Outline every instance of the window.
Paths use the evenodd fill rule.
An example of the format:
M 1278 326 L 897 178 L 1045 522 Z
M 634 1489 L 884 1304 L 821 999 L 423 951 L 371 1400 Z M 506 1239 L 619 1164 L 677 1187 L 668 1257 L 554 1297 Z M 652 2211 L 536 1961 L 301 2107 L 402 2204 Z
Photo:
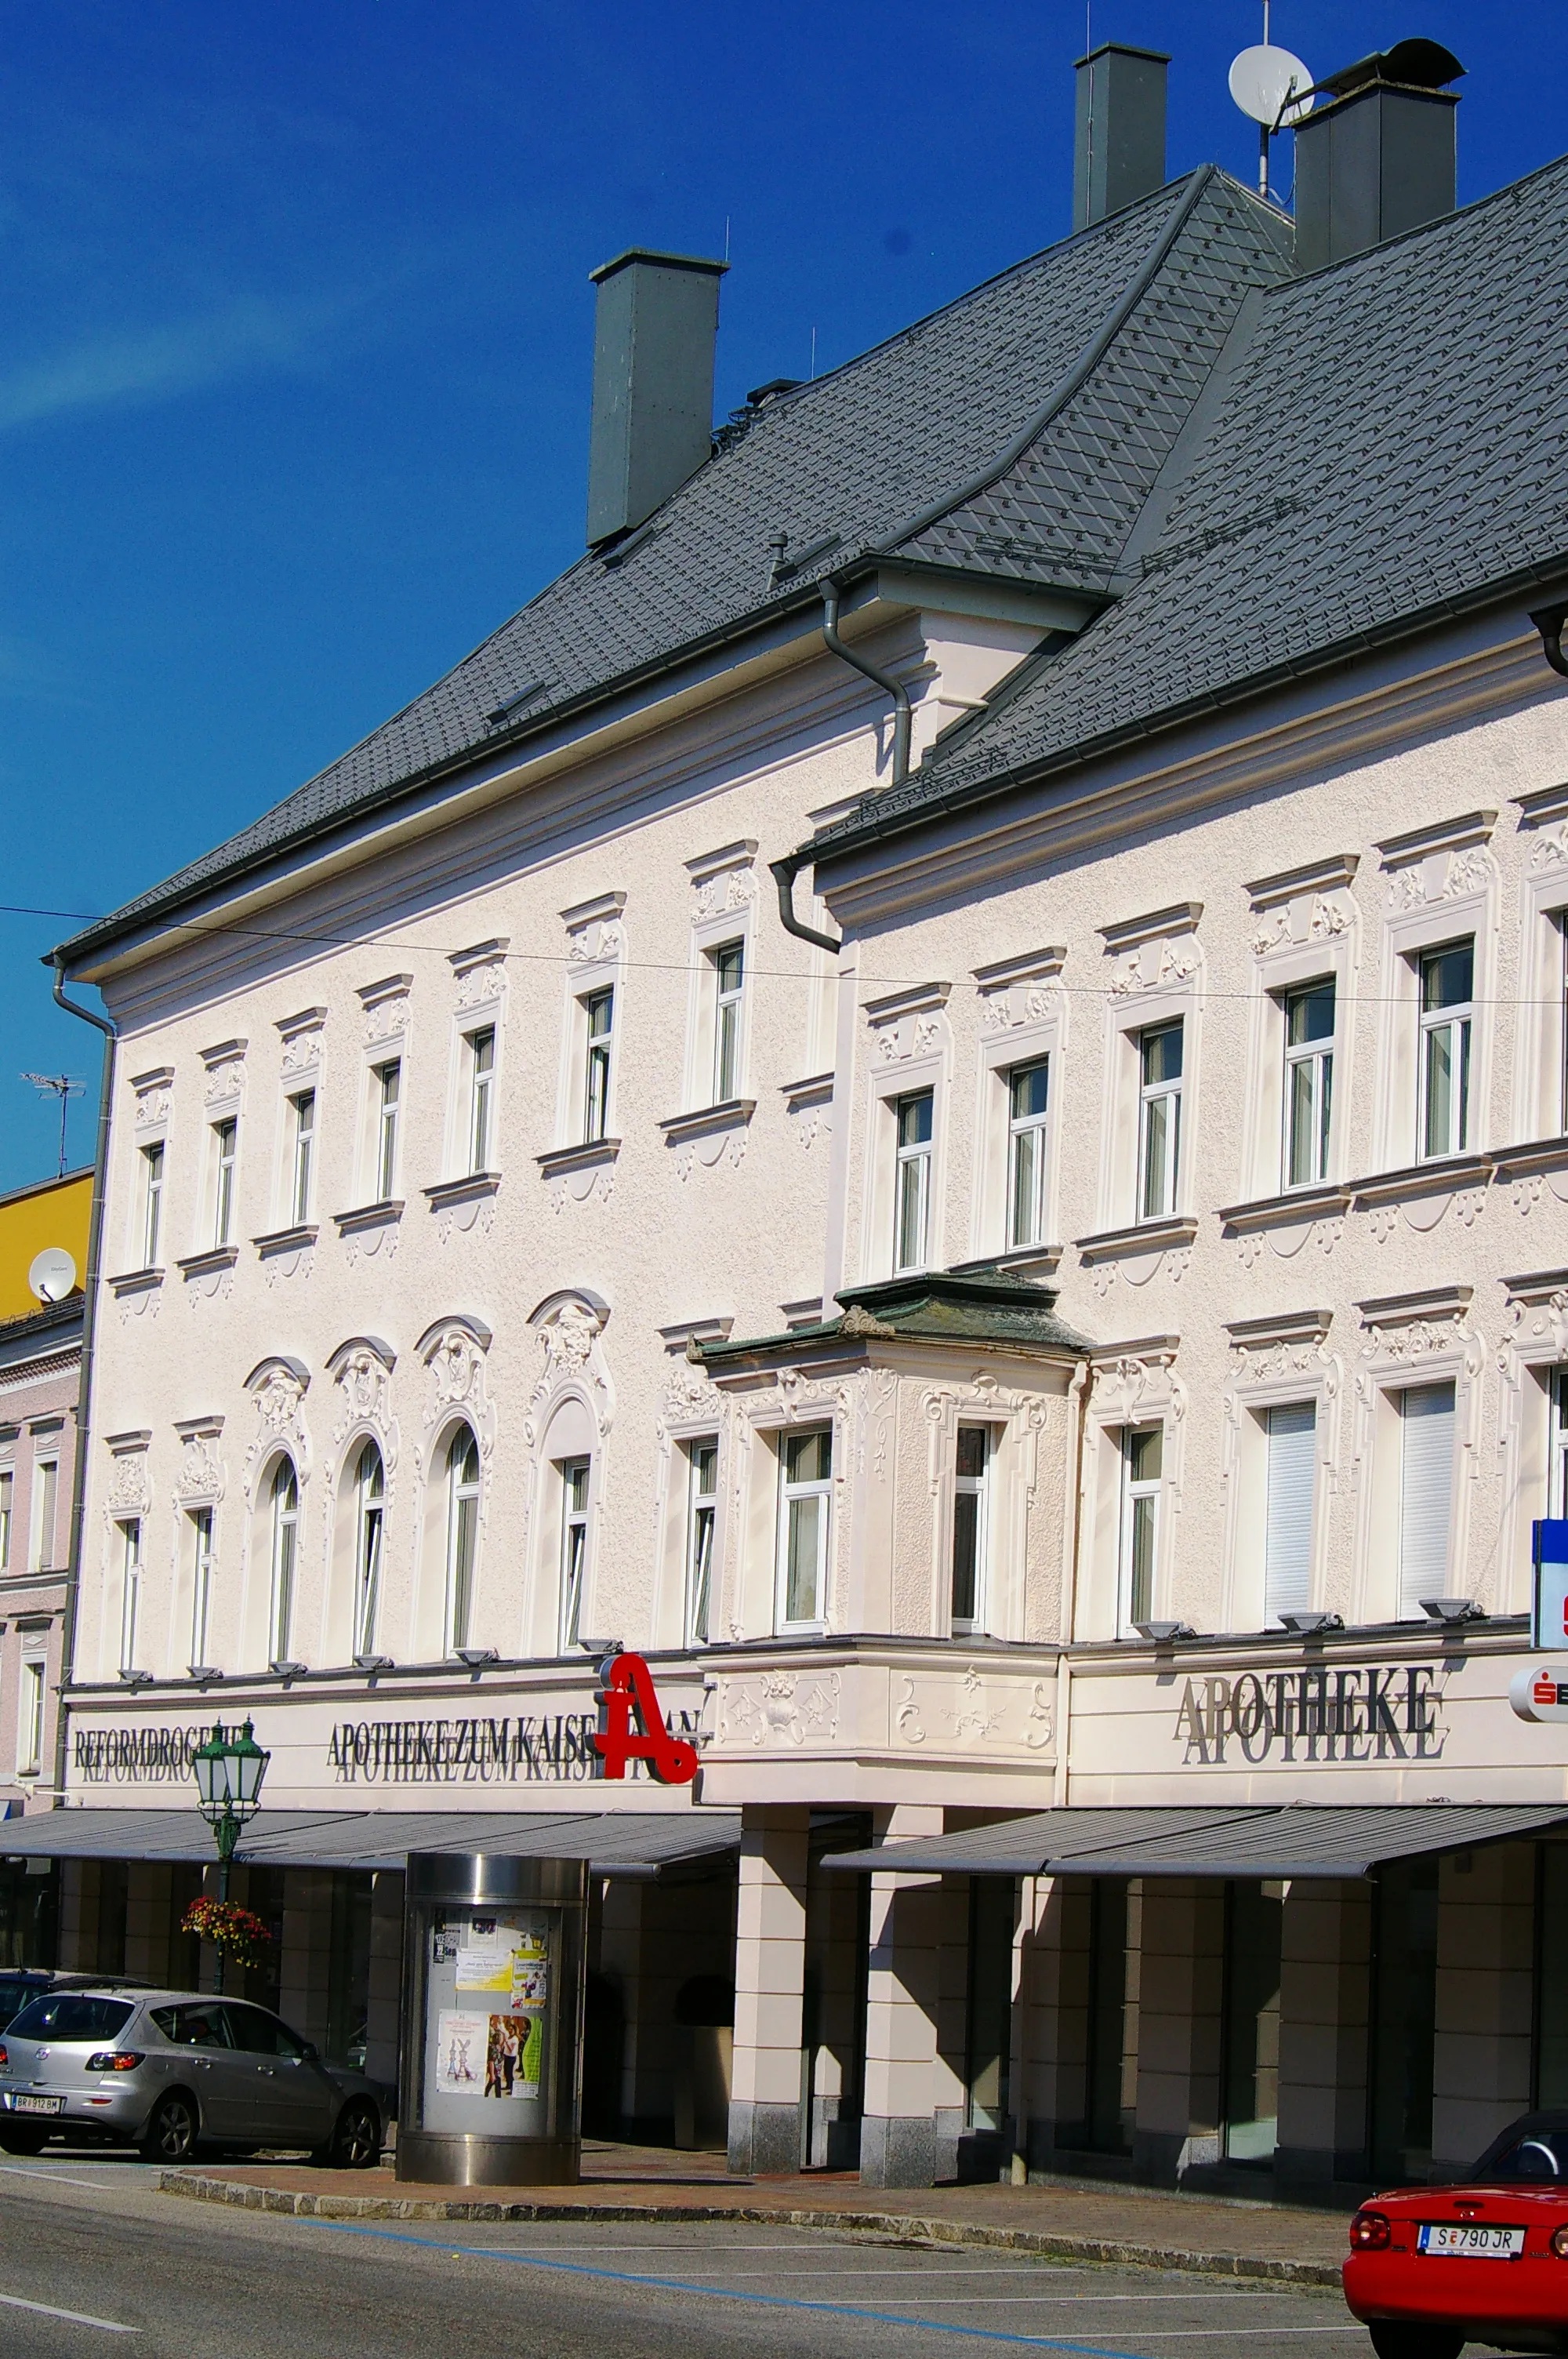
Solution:
M 715 1041 L 713 1093 L 716 1103 L 736 1098 L 740 1089 L 744 966 L 744 943 L 738 940 L 720 946 L 710 954 L 715 981 Z
M 353 1649 L 356 1658 L 373 1656 L 376 1649 L 383 1561 L 384 1507 L 384 1473 L 381 1453 L 373 1443 L 367 1442 L 360 1452 L 355 1473 L 355 1572 Z
M 1327 1178 L 1336 991 L 1332 977 L 1284 995 L 1285 1082 L 1284 1183 L 1287 1190 L 1314 1184 Z
M 1452 1383 L 1405 1389 L 1399 1397 L 1401 1425 L 1400 1534 L 1400 1614 L 1402 1618 L 1422 1618 L 1422 1598 L 1444 1594 L 1447 1580 L 1455 1430 L 1455 1392 Z
M 42 1651 L 28 1651 L 22 1660 L 18 1704 L 17 1775 L 34 1777 L 40 1773 L 43 1744 L 46 1663 Z
M 1274 1407 L 1266 1413 L 1267 1468 L 1264 1599 L 1265 1621 L 1307 1608 L 1309 1601 L 1314 1490 L 1315 1469 L 1315 1407 L 1311 1401 Z
M 141 1523 L 136 1517 L 119 1523 L 122 1566 L 122 1604 L 119 1667 L 123 1672 L 135 1669 L 138 1630 L 141 1554 Z
M 704 1440 L 692 1442 L 688 1450 L 688 1499 L 686 1562 L 686 1621 L 687 1644 L 707 1644 L 710 1635 L 712 1573 L 717 1506 L 719 1446 L 716 1440 Z
M 0 1469 L 0 1572 L 9 1569 L 12 1550 L 15 1476 L 13 1468 Z
M 989 1429 L 979 1426 L 959 1426 L 957 1444 L 950 1593 L 951 1628 L 956 1635 L 969 1633 L 982 1625 L 986 1489 L 990 1441 Z
M 142 1266 L 151 1270 L 158 1266 L 165 1149 L 162 1141 L 150 1144 L 142 1149 L 143 1181 Z
M 1158 1542 L 1162 1467 L 1162 1427 L 1123 1430 L 1122 1441 L 1119 1635 L 1126 1635 L 1152 1614 Z
M 446 1607 L 446 1650 L 452 1655 L 469 1644 L 472 1595 L 477 1550 L 481 1480 L 478 1445 L 471 1430 L 463 1425 L 454 1434 L 447 1452 L 448 1509 L 447 1526 L 448 1542 Z
M 288 1662 L 297 1559 L 298 1485 L 293 1464 L 285 1458 L 276 1464 L 271 1488 L 271 1586 L 269 1625 L 269 1663 L 277 1664 Z
M 292 1139 L 292 1161 L 289 1216 L 292 1226 L 306 1225 L 310 1217 L 313 1183 L 313 1153 L 317 1093 L 308 1089 L 289 1100 Z
M 591 1460 L 582 1458 L 561 1462 L 562 1509 L 559 1648 L 561 1653 L 577 1645 L 579 1637 L 587 1549 L 589 1497 Z
M 1568 1516 L 1568 1371 L 1559 1371 L 1553 1375 L 1551 1390 L 1551 1425 L 1548 1514 L 1558 1518 Z M 5 1513 L 5 1477 L 0 1474 L 0 1518 Z M 0 1567 L 5 1562 L 4 1552 L 0 1549 Z
M 57 1538 L 59 1468 L 56 1460 L 36 1461 L 33 1471 L 33 1493 L 31 1542 L 31 1569 L 36 1571 L 51 1569 L 55 1561 Z
M 934 1093 L 928 1090 L 895 1100 L 896 1162 L 894 1254 L 894 1272 L 923 1268 L 927 1259 L 930 1205 Z
M 1419 1139 L 1422 1159 L 1463 1154 L 1469 1146 L 1469 1084 L 1473 1012 L 1474 942 L 1466 940 L 1422 954 L 1420 962 L 1421 1040 Z
M 1008 1076 L 1010 1097 L 1007 1234 L 1010 1246 L 1017 1248 L 1045 1242 L 1045 1161 L 1049 1060 L 1011 1069 Z
M 470 1174 L 480 1174 L 491 1167 L 496 1036 L 495 1027 L 488 1026 L 466 1037 L 465 1052 L 468 1080 L 467 1169 Z
M 1142 1031 L 1138 1037 L 1141 1072 L 1138 1216 L 1141 1221 L 1161 1220 L 1177 1210 L 1181 1141 L 1184 1025 L 1182 1020 Z
M 606 1138 L 609 1114 L 613 1038 L 614 992 L 612 986 L 589 995 L 582 1003 L 586 1023 L 586 1057 L 584 1084 L 583 1143 L 593 1143 Z
M 777 1617 L 781 1628 L 816 1625 L 821 1622 L 826 1595 L 831 1516 L 832 1430 L 826 1427 L 786 1435 L 783 1442 Z
M 214 1174 L 212 1245 L 215 1250 L 231 1244 L 233 1220 L 233 1197 L 237 1140 L 237 1119 L 229 1118 L 213 1125 Z
M 393 1199 L 395 1191 L 401 1081 L 401 1060 L 394 1060 L 375 1068 L 373 1078 L 375 1099 L 375 1201 L 385 1203 Z
M 192 1672 L 210 1666 L 207 1651 L 213 1564 L 213 1509 L 205 1506 L 190 1515 L 192 1554 L 192 1612 L 189 1666 Z

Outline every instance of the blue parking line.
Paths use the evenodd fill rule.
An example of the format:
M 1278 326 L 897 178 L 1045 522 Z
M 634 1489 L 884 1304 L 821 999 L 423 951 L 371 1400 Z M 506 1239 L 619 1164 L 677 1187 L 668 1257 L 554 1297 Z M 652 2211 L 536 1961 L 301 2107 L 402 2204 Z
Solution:
M 831 2315 L 893 2325 L 907 2330 L 918 2325 L 934 2333 L 1081 2354 L 1081 2359 L 1142 2359 L 1142 2355 L 1064 2339 L 1025 2335 L 888 2313 L 851 2305 L 745 2292 L 708 2285 L 694 2286 L 690 2279 L 673 2280 L 553 2259 L 499 2247 L 465 2247 L 454 2242 L 305 2214 L 306 2223 L 326 2229 L 411 2245 L 637 2287 L 733 2300 L 756 2306 Z

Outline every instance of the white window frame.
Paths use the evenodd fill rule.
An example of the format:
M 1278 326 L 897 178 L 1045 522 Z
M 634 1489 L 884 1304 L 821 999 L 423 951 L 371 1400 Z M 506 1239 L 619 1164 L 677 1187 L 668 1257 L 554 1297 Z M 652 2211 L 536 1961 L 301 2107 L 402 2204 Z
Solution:
M 14 1460 L 0 1463 L 0 1573 L 10 1570 L 15 1534 L 16 1491 L 16 1467 Z
M 291 1229 L 310 1224 L 316 1201 L 318 1122 L 320 1100 L 319 1083 L 312 1079 L 288 1091 L 286 1097 L 286 1131 L 287 1155 L 285 1179 L 284 1227 Z
M 706 953 L 713 975 L 714 1025 L 712 1064 L 712 1098 L 714 1104 L 732 1103 L 742 1095 L 745 1065 L 748 948 L 744 934 L 736 934 L 717 944 Z M 739 962 L 735 980 L 726 981 L 726 962 L 733 958 Z
M 55 1451 L 33 1458 L 29 1478 L 30 1500 L 28 1570 L 35 1572 L 54 1570 L 59 1534 L 59 1483 L 60 1458 Z
M 140 1159 L 140 1250 L 137 1268 L 151 1270 L 161 1266 L 157 1257 L 162 1241 L 164 1214 L 163 1199 L 168 1140 L 160 1136 L 142 1143 L 138 1149 Z
M 899 1094 L 892 1100 L 894 1170 L 892 1273 L 898 1276 L 932 1267 L 932 1227 L 936 1109 L 935 1086 L 927 1084 Z M 912 1111 L 924 1104 L 928 1108 L 929 1119 L 925 1138 L 906 1142 L 903 1136 L 906 1110 Z M 905 1251 L 906 1212 L 912 1201 L 916 1234 L 914 1252 Z
M 377 1654 L 385 1562 L 386 1483 L 384 1461 L 377 1443 L 368 1440 L 362 1442 L 356 1458 L 352 1489 L 354 1582 L 351 1651 L 356 1659 Z
M 1070 1005 L 1060 981 L 1061 956 L 1054 951 L 1020 962 L 1024 971 L 1014 978 L 1009 969 L 979 969 L 981 1031 L 976 1114 L 977 1164 L 968 1250 L 972 1258 L 1026 1260 L 1052 1255 L 1060 1244 L 1059 1192 L 1061 1114 Z M 1011 1073 L 1043 1062 L 1048 1067 L 1047 1103 L 1041 1146 L 1043 1163 L 1041 1235 L 1032 1245 L 1012 1245 Z
M 1008 1101 L 1008 1125 L 1005 1250 L 1011 1254 L 1044 1246 L 1051 1242 L 1049 1215 L 1052 1195 L 1050 1152 L 1054 1118 L 1051 1057 L 1047 1055 L 1017 1061 L 1005 1069 Z M 1041 1110 L 1020 1115 L 1015 1105 L 1019 1082 L 1036 1072 L 1044 1074 L 1045 1102 Z M 1026 1138 L 1033 1167 L 1024 1234 L 1020 1234 L 1020 1168 Z
M 774 1625 L 776 1635 L 819 1633 L 824 1629 L 833 1554 L 834 1488 L 839 1440 L 830 1419 L 806 1421 L 782 1430 L 776 1437 L 778 1473 L 778 1505 L 775 1548 Z M 822 1503 L 816 1517 L 816 1614 L 809 1617 L 791 1619 L 787 1614 L 791 1507 L 815 1499 Z M 829 1471 L 827 1476 L 793 1481 L 788 1472 L 791 1447 L 826 1432 L 829 1442 Z
M 1171 1613 L 1170 1599 L 1180 1594 L 1178 1560 L 1186 1434 L 1191 1421 L 1188 1387 L 1176 1366 L 1177 1347 L 1173 1339 L 1162 1338 L 1129 1349 L 1108 1345 L 1092 1353 L 1083 1404 L 1083 1442 L 1077 1512 L 1080 1569 L 1074 1596 L 1074 1638 L 1107 1642 L 1128 1635 L 1123 1609 L 1123 1434 L 1127 1429 L 1162 1426 L 1162 1504 L 1159 1525 L 1153 1589 L 1156 1616 Z
M 218 1115 L 210 1125 L 211 1168 L 211 1215 L 209 1245 L 214 1252 L 234 1245 L 236 1202 L 239 1116 L 237 1108 Z
M 1457 1318 L 1416 1312 L 1408 1316 L 1389 1313 L 1371 1330 L 1362 1347 L 1355 1392 L 1354 1454 L 1358 1467 L 1356 1555 L 1349 1622 L 1387 1623 L 1400 1619 L 1400 1509 L 1402 1473 L 1402 1427 L 1398 1396 L 1408 1388 L 1452 1382 L 1454 1387 L 1454 1458 L 1447 1569 L 1443 1593 L 1467 1594 L 1471 1500 L 1478 1454 L 1486 1350 L 1470 1328 L 1467 1314 Z M 1407 1347 L 1407 1332 L 1417 1326 L 1426 1330 L 1418 1353 Z
M 294 1618 L 298 1607 L 300 1487 L 298 1472 L 292 1460 L 284 1455 L 274 1462 L 268 1483 L 268 1538 L 269 1581 L 267 1636 L 269 1665 L 290 1660 Z M 292 1505 L 285 1506 L 282 1481 L 286 1473 L 293 1484 Z
M 611 1115 L 616 1081 L 616 1026 L 618 985 L 611 981 L 579 995 L 582 1042 L 579 1093 L 579 1145 L 601 1145 L 612 1136 Z M 607 1020 L 600 1026 L 598 1018 L 607 1009 Z
M 384 1203 L 396 1201 L 401 1162 L 404 1066 L 406 1061 L 400 1046 L 391 1052 L 376 1056 L 371 1066 L 372 1160 L 370 1173 L 373 1202 Z
M 1283 1064 L 1281 1157 L 1281 1193 L 1326 1184 L 1332 1170 L 1336 1116 L 1334 1088 L 1336 1041 L 1341 1019 L 1337 980 L 1332 973 L 1280 987 Z M 1313 1168 L 1303 1179 L 1292 1174 L 1297 1074 L 1303 1069 L 1316 1068 L 1309 1086 L 1314 1139 Z M 1294 1046 L 1289 1038 L 1292 1006 L 1320 995 L 1325 988 L 1332 995 L 1334 1021 L 1328 1035 Z
M 1240 1201 L 1258 1201 L 1307 1191 L 1289 1186 L 1286 1000 L 1313 985 L 1333 984 L 1335 1028 L 1332 1039 L 1317 1045 L 1333 1054 L 1327 1170 L 1318 1186 L 1337 1184 L 1346 1174 L 1347 1108 L 1353 1103 L 1355 1027 L 1362 919 L 1350 883 L 1359 869 L 1356 856 L 1332 857 L 1254 889 L 1251 978 L 1238 1168 L 1233 1186 Z
M 1423 952 L 1469 937 L 1474 948 L 1468 1156 L 1484 1152 L 1493 1144 L 1491 1105 L 1499 935 L 1496 861 L 1485 846 L 1471 845 L 1455 852 L 1445 848 L 1400 867 L 1389 884 L 1377 1007 L 1378 1049 L 1372 1109 L 1371 1167 L 1375 1172 L 1412 1169 L 1422 1161 L 1420 1117 L 1422 1102 L 1420 965 Z M 1408 901 L 1404 876 L 1415 875 L 1421 897 Z M 1473 889 L 1453 889 L 1466 877 L 1478 880 Z
M 1188 1126 L 1185 1116 L 1187 1033 L 1184 1016 L 1178 1015 L 1139 1026 L 1134 1041 L 1139 1062 L 1139 1110 L 1138 1114 L 1135 1219 L 1139 1225 L 1170 1219 L 1180 1213 L 1185 1200 L 1185 1169 Z M 1159 1203 L 1150 1205 L 1151 1155 L 1154 1130 L 1154 1108 L 1162 1104 L 1174 1109 L 1167 1120 L 1168 1170 Z M 1151 1082 L 1146 1075 L 1150 1043 L 1174 1033 L 1180 1037 L 1182 1070 L 1175 1077 Z
M 216 1508 L 209 1504 L 190 1509 L 188 1518 L 190 1533 L 192 1580 L 189 1669 L 193 1672 L 211 1666 L 208 1652 L 215 1555 L 214 1541 Z
M 37 1778 L 42 1770 L 47 1691 L 47 1634 L 24 1633 L 18 1679 L 16 1772 L 18 1778 Z
M 1224 1579 L 1218 1626 L 1225 1632 L 1253 1632 L 1275 1626 L 1267 1611 L 1268 1421 L 1271 1409 L 1311 1404 L 1314 1412 L 1315 1443 L 1307 1604 L 1311 1611 L 1325 1604 L 1329 1511 L 1340 1462 L 1341 1419 L 1347 1379 L 1341 1356 L 1327 1348 L 1324 1331 L 1302 1322 L 1281 1332 L 1252 1333 L 1244 1343 L 1234 1337 L 1231 1378 L 1221 1397 L 1221 1479 L 1225 1500 Z
M 854 1244 L 863 1278 L 884 1279 L 898 1272 L 897 1240 L 898 1100 L 932 1091 L 933 1113 L 925 1268 L 942 1266 L 946 1230 L 946 1133 L 952 1074 L 952 1030 L 946 1006 L 947 986 L 944 984 L 860 1008 L 858 1016 L 871 1027 L 861 1226 Z
M 1416 955 L 1420 1041 L 1418 1054 L 1417 1161 L 1446 1160 L 1474 1151 L 1475 1120 L 1476 943 L 1473 937 L 1462 935 L 1423 947 Z M 1432 1139 L 1432 1066 L 1436 1037 L 1443 1032 L 1458 1038 L 1457 1085 L 1454 1090 L 1447 1132 L 1435 1145 Z M 1468 949 L 1471 974 L 1469 997 L 1428 1010 L 1425 1005 L 1427 966 L 1446 956 Z
M 478 1574 L 482 1474 L 478 1437 L 466 1420 L 455 1428 L 445 1448 L 446 1527 L 446 1560 L 443 1615 L 445 1653 L 449 1658 L 470 1644 L 472 1611 Z M 465 1567 L 460 1560 L 465 1531 L 468 1538 L 468 1561 Z M 472 1451 L 472 1477 L 463 1471 Z
M 715 1432 L 688 1437 L 682 1444 L 687 1484 L 683 1617 L 685 1642 L 690 1647 L 712 1643 L 714 1612 L 717 1602 L 715 1581 L 719 1506 L 719 1436 Z M 703 1461 L 713 1477 L 710 1487 L 702 1489 L 699 1477 L 704 1470 Z
M 120 1541 L 121 1598 L 119 1669 L 127 1673 L 140 1668 L 135 1660 L 139 1636 L 142 1561 L 142 1517 L 135 1516 L 116 1520 L 116 1529 Z
M 1150 1418 L 1121 1428 L 1119 1439 L 1121 1462 L 1119 1486 L 1117 1588 L 1117 1636 L 1137 1636 L 1136 1622 L 1154 1618 L 1159 1610 L 1167 1475 L 1165 1465 L 1167 1429 L 1162 1419 Z M 1133 1594 L 1135 1545 L 1139 1527 L 1139 1507 L 1152 1505 L 1152 1534 L 1149 1551 L 1149 1593 L 1141 1614 L 1137 1613 L 1138 1601 Z M 1153 1477 L 1134 1477 L 1133 1443 L 1152 1432 L 1160 1435 L 1161 1467 Z
M 998 1438 L 994 1428 L 979 1419 L 959 1414 L 955 1439 L 953 1504 L 948 1549 L 947 1626 L 952 1636 L 969 1636 L 989 1629 L 991 1506 Z M 956 1607 L 959 1519 L 958 1502 L 966 1497 L 975 1500 L 971 1611 L 961 1616 Z M 977 1433 L 981 1436 L 981 1463 L 978 1473 L 967 1473 L 959 1470 L 965 1435 Z
M 559 1492 L 560 1546 L 558 1569 L 557 1651 L 562 1657 L 576 1650 L 582 1633 L 582 1619 L 588 1582 L 594 1461 L 591 1455 L 580 1455 L 555 1462 Z

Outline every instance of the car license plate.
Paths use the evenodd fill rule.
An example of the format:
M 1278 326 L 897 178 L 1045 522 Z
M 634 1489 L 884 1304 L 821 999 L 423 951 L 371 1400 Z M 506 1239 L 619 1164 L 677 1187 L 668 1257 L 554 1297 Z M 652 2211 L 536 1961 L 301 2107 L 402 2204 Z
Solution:
M 1443 2223 L 1421 2224 L 1418 2235 L 1419 2253 L 1453 2256 L 1516 2257 L 1524 2250 L 1525 2230 L 1522 2226 L 1496 2226 L 1472 2223 Z
M 10 2099 L 12 2109 L 16 2112 L 45 2114 L 59 2114 L 64 2110 L 64 2097 L 16 2094 Z

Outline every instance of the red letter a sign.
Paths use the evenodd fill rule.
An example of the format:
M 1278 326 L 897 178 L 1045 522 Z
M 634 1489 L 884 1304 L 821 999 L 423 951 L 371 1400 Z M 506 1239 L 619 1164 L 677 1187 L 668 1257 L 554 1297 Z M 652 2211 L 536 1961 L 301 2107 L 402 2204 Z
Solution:
M 663 1784 L 690 1783 L 697 1768 L 697 1751 L 689 1742 L 671 1736 L 665 1725 L 652 1676 L 643 1657 L 622 1652 L 607 1658 L 600 1667 L 600 1686 L 596 1698 L 600 1707 L 600 1726 L 592 1740 L 602 1758 L 604 1778 L 623 1779 L 628 1760 L 646 1759 L 653 1776 Z M 632 1732 L 634 1709 L 641 1733 Z

